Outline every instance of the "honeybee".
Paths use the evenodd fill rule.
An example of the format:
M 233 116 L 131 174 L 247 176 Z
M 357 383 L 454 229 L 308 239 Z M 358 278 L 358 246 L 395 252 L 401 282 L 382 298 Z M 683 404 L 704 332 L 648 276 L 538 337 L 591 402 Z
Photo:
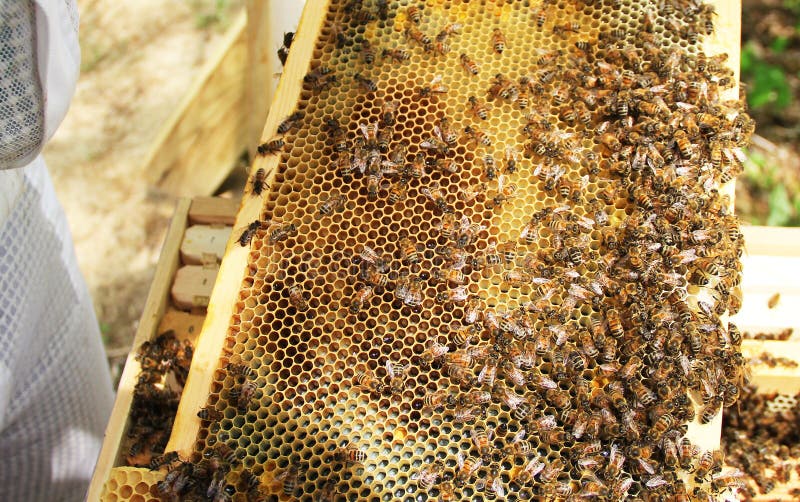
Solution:
M 530 484 L 535 481 L 534 478 L 541 473 L 548 465 L 538 457 L 533 457 L 525 463 L 525 465 L 518 469 L 516 473 L 512 476 L 511 481 L 518 486 L 525 486 Z
M 306 310 L 310 307 L 304 297 L 302 289 L 299 286 L 295 285 L 289 289 L 289 298 L 291 305 L 301 312 Z
M 465 126 L 464 133 L 470 143 L 477 145 L 491 146 L 491 141 L 488 136 L 484 131 L 479 128 L 475 126 Z
M 243 247 L 249 245 L 258 230 L 264 228 L 269 225 L 259 220 L 253 220 L 245 229 L 237 240 L 238 243 Z
M 255 381 L 251 380 L 245 380 L 238 388 L 236 387 L 231 389 L 229 395 L 231 398 L 236 399 L 237 408 L 241 411 L 243 411 L 247 409 L 257 390 L 257 385 Z
M 433 362 L 442 358 L 448 353 L 449 349 L 446 345 L 439 344 L 439 343 L 434 341 L 430 341 L 426 350 L 421 356 L 421 361 L 424 366 L 430 366 Z
M 346 136 L 346 132 L 337 119 L 333 118 L 327 118 L 322 128 L 322 129 L 328 133 L 328 137 L 332 147 L 335 152 L 343 152 L 349 149 Z
M 434 40 L 433 47 L 433 52 L 438 55 L 447 55 L 450 51 L 450 46 L 446 39 L 448 38 L 447 33 L 441 32 L 437 34 Z
M 419 7 L 415 6 L 409 6 L 406 10 L 406 15 L 408 20 L 415 24 L 420 24 L 421 20 L 421 11 Z
M 706 450 L 699 458 L 694 472 L 695 476 L 695 481 L 699 484 L 704 482 L 714 466 L 714 456 L 712 450 Z
M 431 393 L 426 393 L 423 399 L 424 406 L 433 410 L 439 410 L 446 405 L 451 403 L 453 399 L 449 394 L 447 390 L 441 389 Z
M 559 36 L 566 36 L 567 33 L 578 33 L 580 30 L 580 22 L 569 22 L 561 25 L 557 25 L 553 27 L 553 34 Z
M 197 415 L 201 420 L 205 420 L 211 422 L 218 421 L 222 419 L 224 415 L 219 411 L 215 408 L 210 406 L 206 406 L 197 411 Z
M 284 66 L 288 57 L 289 51 L 294 38 L 294 32 L 288 32 L 283 34 L 283 42 L 281 46 L 277 52 L 278 58 Z
M 290 465 L 287 469 L 283 471 L 275 477 L 275 481 L 283 481 L 283 491 L 286 496 L 294 496 L 301 474 L 301 469 L 295 465 Z
M 479 71 L 479 67 L 477 63 L 465 53 L 460 54 L 460 61 L 461 65 L 468 74 L 474 75 L 478 75 Z
M 170 470 L 173 464 L 177 462 L 182 462 L 177 451 L 171 451 L 158 456 L 153 457 L 149 464 L 149 469 L 152 471 L 157 470 L 166 465 Z
M 493 99 L 497 97 L 508 100 L 515 101 L 519 94 L 519 89 L 513 81 L 505 77 L 501 72 L 495 75 L 493 80 L 493 84 L 489 89 L 488 93 Z
M 367 372 L 357 372 L 353 378 L 353 384 L 356 386 L 362 387 L 366 392 L 380 394 L 384 391 L 385 385 L 378 380 L 368 369 Z
M 481 103 L 475 96 L 471 96 L 468 98 L 469 106 L 469 111 L 478 118 L 484 120 L 488 120 L 488 112 L 489 108 L 485 103 Z
M 472 477 L 476 474 L 483 464 L 482 458 L 475 458 L 470 456 L 465 458 L 461 451 L 457 453 L 457 464 L 458 468 L 454 480 L 455 486 L 462 487 L 470 481 Z
M 280 123 L 277 129 L 277 133 L 284 134 L 295 128 L 298 124 L 304 117 L 304 112 L 300 111 L 296 111 L 290 115 Z
M 261 144 L 257 148 L 258 155 L 264 156 L 276 153 L 282 150 L 285 145 L 284 139 L 274 139 Z
M 700 424 L 706 424 L 712 421 L 719 412 L 721 408 L 723 400 L 722 396 L 716 395 L 702 408 L 700 416 Z
M 331 193 L 326 199 L 319 204 L 318 209 L 318 216 L 321 217 L 330 214 L 335 211 L 341 211 L 344 207 L 347 198 L 343 195 L 338 193 Z
M 452 419 L 454 423 L 473 423 L 475 420 L 483 415 L 483 409 L 478 406 L 469 406 L 460 404 L 454 410 Z
M 436 485 L 444 468 L 444 464 L 439 459 L 425 466 L 424 468 L 414 475 L 412 475 L 412 479 L 416 478 L 418 487 L 426 491 Z
M 418 91 L 419 96 L 424 98 L 432 96 L 436 94 L 444 94 L 448 92 L 448 87 L 442 83 L 442 78 L 440 75 L 436 75 L 427 86 L 422 87 Z
M 498 54 L 502 54 L 507 44 L 507 41 L 505 36 L 501 29 L 495 28 L 492 33 L 492 47 L 494 51 Z
M 430 52 L 433 47 L 431 38 L 426 34 L 414 26 L 410 26 L 406 28 L 405 34 L 406 38 L 413 41 L 422 46 L 425 52 Z
M 560 458 L 556 458 L 544 467 L 539 476 L 540 481 L 545 484 L 554 482 L 564 469 L 564 465 L 562 460 Z
M 487 179 L 491 181 L 497 178 L 498 172 L 494 158 L 491 154 L 487 154 L 481 159 L 484 165 L 484 174 Z
M 479 479 L 475 484 L 477 490 L 486 492 L 487 498 L 493 498 L 497 497 L 501 499 L 505 498 L 505 489 L 503 486 L 502 480 L 499 469 L 496 467 L 492 467 L 486 471 L 486 476 Z
M 372 286 L 364 286 L 359 290 L 354 293 L 353 297 L 350 302 L 349 309 L 352 314 L 356 314 L 367 304 L 368 304 L 374 294 Z
M 356 73 L 353 77 L 362 89 L 370 93 L 378 92 L 378 87 L 376 82 L 364 76 L 360 73 Z
M 388 100 L 383 103 L 381 107 L 381 121 L 383 125 L 389 127 L 395 125 L 395 115 L 400 104 L 397 100 Z
M 419 144 L 420 148 L 430 151 L 437 155 L 447 156 L 451 153 L 450 145 L 443 141 L 439 138 L 435 136 L 431 136 Z M 424 166 L 424 157 L 422 163 Z
M 436 183 L 432 188 L 426 186 L 419 190 L 420 192 L 431 201 L 440 213 L 448 213 L 453 211 L 448 205 L 445 193 Z
M 537 28 L 542 28 L 547 18 L 547 9 L 543 6 L 539 6 L 533 10 L 533 16 L 536 21 Z
M 389 58 L 398 63 L 406 61 L 411 57 L 408 52 L 402 49 L 390 48 L 392 49 L 385 48 L 382 52 L 382 58 Z
M 289 223 L 281 226 L 275 230 L 271 232 L 268 240 L 270 244 L 275 244 L 282 241 L 286 240 L 289 236 L 297 233 L 297 229 L 295 223 Z
M 366 453 L 362 451 L 355 445 L 348 443 L 343 447 L 337 447 L 333 454 L 333 460 L 339 463 L 343 463 L 347 465 L 362 464 L 366 461 L 367 457 Z
M 409 367 L 399 364 L 392 364 L 391 361 L 387 360 L 386 365 L 387 376 L 389 377 L 389 381 L 388 390 L 394 394 L 400 394 L 405 388 L 405 376 L 408 371 Z
M 374 62 L 377 52 L 376 48 L 366 39 L 361 43 L 361 55 L 364 61 L 367 65 L 371 65 Z
M 520 406 L 527 402 L 525 398 L 517 394 L 512 390 L 503 385 L 498 384 L 493 386 L 492 393 L 494 398 L 500 401 L 512 410 L 516 410 Z
M 493 447 L 491 441 L 494 434 L 494 430 L 489 430 L 487 434 L 486 428 L 480 427 L 476 427 L 471 430 L 471 437 L 474 445 L 482 459 L 488 459 L 492 451 Z
M 408 182 L 405 180 L 400 180 L 402 181 L 392 184 L 389 190 L 388 200 L 390 204 L 395 204 L 404 200 L 407 198 L 408 188 Z
M 330 69 L 323 66 L 321 66 L 304 75 L 304 84 L 312 90 L 316 92 L 323 91 L 338 81 L 336 75 L 332 75 Z

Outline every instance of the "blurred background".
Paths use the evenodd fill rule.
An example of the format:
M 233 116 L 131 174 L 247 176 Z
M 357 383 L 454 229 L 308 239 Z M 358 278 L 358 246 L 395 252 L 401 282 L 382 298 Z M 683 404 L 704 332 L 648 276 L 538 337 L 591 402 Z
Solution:
M 80 265 L 91 291 L 115 381 L 130 348 L 177 196 L 154 185 L 148 178 L 144 161 L 165 124 L 202 73 L 243 8 L 244 0 L 139 0 L 130 3 L 113 0 L 77 0 L 81 11 L 82 74 L 69 114 L 44 153 L 60 198 L 69 219 Z M 742 0 L 741 84 L 757 126 L 743 174 L 737 182 L 736 211 L 744 223 L 761 225 L 800 226 L 800 0 Z M 247 157 L 243 157 L 216 194 L 239 199 L 246 179 Z M 276 41 L 273 53 L 281 46 Z

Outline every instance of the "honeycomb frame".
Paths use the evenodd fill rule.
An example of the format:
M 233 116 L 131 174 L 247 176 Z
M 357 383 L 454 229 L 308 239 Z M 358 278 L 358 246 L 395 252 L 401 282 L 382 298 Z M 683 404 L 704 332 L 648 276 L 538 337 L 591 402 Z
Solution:
M 270 239 L 267 233 L 261 232 L 254 237 L 252 247 L 240 247 L 235 241 L 236 235 L 230 245 L 219 276 L 228 278 L 220 282 L 215 289 L 211 305 L 209 309 L 209 316 L 193 365 L 193 369 L 182 402 L 175 428 L 168 449 L 174 449 L 183 453 L 187 458 L 192 457 L 191 453 L 196 446 L 194 433 L 199 430 L 201 440 L 209 436 L 209 431 L 199 428 L 200 422 L 196 417 L 196 411 L 201 407 L 207 404 L 206 399 L 207 390 L 211 385 L 212 378 L 218 382 L 212 387 L 214 392 L 224 394 L 229 393 L 233 381 L 223 369 L 212 370 L 212 368 L 223 368 L 228 364 L 236 364 L 243 362 L 235 350 L 235 343 L 230 342 L 248 343 L 245 339 L 237 340 L 237 335 L 229 329 L 228 324 L 230 317 L 224 313 L 231 307 L 229 299 L 233 297 L 240 298 L 240 302 L 247 308 L 259 310 L 262 316 L 266 314 L 266 309 L 259 309 L 259 305 L 255 304 L 248 305 L 248 301 L 237 293 L 242 281 L 240 271 L 249 274 L 259 269 L 265 270 L 270 269 L 272 274 L 279 273 L 282 268 L 298 270 L 301 263 L 292 263 L 292 256 L 279 254 L 269 257 L 265 260 L 258 257 L 256 252 L 250 250 L 264 245 Z M 372 324 L 361 320 L 354 321 L 348 332 L 348 322 L 336 318 L 333 323 L 335 328 L 329 332 L 339 331 L 353 334 L 347 337 L 358 342 L 350 345 L 337 342 L 333 336 L 322 334 L 319 339 L 323 346 L 327 345 L 332 358 L 330 362 L 337 369 L 326 377 L 330 385 L 340 388 L 339 393 L 343 399 L 353 399 L 367 408 L 371 408 L 370 400 L 357 392 L 354 384 L 346 385 L 346 382 L 351 382 L 358 372 L 373 371 L 379 379 L 385 379 L 385 371 L 382 364 L 360 360 L 352 356 L 349 350 L 357 346 L 369 353 L 375 350 L 362 338 L 358 337 L 357 328 L 379 330 L 380 325 L 384 326 L 383 335 L 388 338 L 386 332 L 391 331 L 385 327 L 392 321 Z M 279 186 L 277 200 L 267 198 L 267 212 L 271 215 L 280 218 L 292 212 L 290 206 L 300 207 L 299 200 L 308 200 L 309 204 L 304 218 L 300 218 L 302 225 L 298 234 L 306 235 L 308 230 L 312 228 L 314 223 L 319 221 L 313 216 L 315 207 L 323 200 L 311 193 L 305 198 L 293 191 L 283 189 L 286 185 L 285 181 L 295 173 L 301 172 L 304 168 L 297 162 L 291 165 L 291 155 L 283 155 L 276 157 L 269 157 L 257 160 L 253 166 L 253 175 L 258 169 L 263 168 L 267 170 L 267 178 L 272 186 Z M 528 201 L 525 196 L 519 195 L 497 211 L 485 207 L 483 212 L 491 223 L 486 223 L 487 229 L 480 229 L 478 239 L 483 239 L 486 243 L 491 231 L 495 242 L 502 242 L 513 236 L 514 229 L 519 227 L 519 223 Z M 394 404 L 394 395 L 390 398 L 380 398 L 372 425 L 380 429 L 378 424 L 381 420 L 387 424 L 392 424 L 397 428 L 387 437 L 385 427 L 381 434 L 375 434 L 369 433 L 371 437 L 381 436 L 371 442 L 377 448 L 385 441 L 399 442 L 405 444 L 410 436 L 420 433 L 419 428 L 412 429 L 411 424 L 407 427 L 396 426 L 400 408 Z M 490 307 L 495 307 L 499 304 L 513 304 L 509 311 L 523 302 L 519 300 L 520 293 L 509 293 L 513 288 L 504 287 L 502 273 L 497 273 L 488 277 L 478 274 L 475 279 L 480 286 L 473 293 L 477 294 L 483 291 L 489 291 L 484 295 L 487 302 L 496 297 L 497 304 L 489 304 Z M 265 130 L 271 133 L 265 135 L 266 140 L 272 138 L 271 132 L 276 131 L 277 123 L 292 112 L 295 100 L 290 99 L 293 91 L 300 95 L 309 91 L 300 91 L 296 86 L 296 82 L 290 82 L 284 77 L 280 83 L 275 106 L 271 112 Z M 436 328 L 442 323 L 435 324 L 421 314 L 407 308 L 408 318 L 403 326 L 401 321 L 402 315 L 395 319 L 394 330 L 401 328 L 409 332 L 416 333 L 413 337 L 418 339 L 415 345 L 419 345 L 421 340 L 427 340 L 424 336 L 419 336 L 420 331 Z M 256 343 L 253 348 L 261 353 L 261 357 L 280 350 L 286 353 L 297 349 L 297 345 L 305 343 L 298 335 L 296 331 L 289 330 L 284 338 L 279 337 L 274 340 L 269 340 L 269 335 L 265 340 L 264 347 L 260 350 Z M 269 425 L 269 418 L 272 414 L 259 410 L 255 419 L 264 421 L 268 428 L 283 427 L 282 422 L 288 424 L 285 430 L 301 431 L 297 434 L 305 434 L 301 430 L 311 424 L 289 420 L 289 411 L 280 406 L 272 411 L 276 411 L 272 425 Z M 284 71 L 285 75 L 293 75 L 294 78 L 307 72 L 312 47 L 305 46 L 294 48 Z M 313 279 L 314 287 L 320 287 L 323 295 L 309 295 L 308 302 L 320 301 L 311 307 L 315 308 L 326 301 L 345 300 L 350 294 L 355 293 L 352 282 L 348 283 L 348 277 L 353 277 L 353 273 L 339 273 L 349 267 L 343 267 L 334 274 L 341 279 L 341 285 L 347 292 L 340 298 L 335 298 L 332 292 L 325 293 L 324 285 L 320 286 Z M 315 39 L 323 20 L 319 15 L 319 11 L 327 11 L 328 3 L 322 1 L 317 14 L 310 9 L 305 9 L 298 38 L 302 40 L 314 34 L 311 38 Z M 248 198 L 247 193 L 237 220 L 237 226 L 241 228 L 247 226 L 249 222 L 262 218 L 261 198 Z M 429 200 L 425 195 L 418 192 L 416 196 L 417 205 L 425 208 L 422 215 L 405 212 L 403 216 L 409 219 L 412 225 L 420 226 L 425 222 L 441 220 L 441 215 L 436 215 Z M 284 450 L 288 453 L 282 462 L 274 459 L 265 463 L 263 472 L 268 473 L 261 475 L 261 481 L 265 486 L 276 485 L 275 477 L 277 473 L 288 468 L 289 457 L 292 453 L 291 449 L 280 449 L 279 457 L 283 457 Z M 336 448 L 344 445 L 334 433 L 328 440 L 315 443 L 327 445 L 313 450 L 317 458 L 331 457 Z M 380 225 L 388 223 L 380 220 L 377 225 L 366 232 L 371 240 L 382 245 L 374 246 L 383 252 L 388 248 L 391 254 L 397 252 L 389 244 L 388 239 L 379 233 Z M 312 377 L 305 376 L 305 383 L 299 383 L 299 378 L 290 372 L 285 375 L 278 371 L 278 378 L 291 379 L 306 387 L 320 386 L 321 382 L 314 382 L 313 365 L 308 368 L 303 367 L 300 371 L 304 374 L 312 375 Z M 439 185 L 449 189 L 447 197 L 457 205 L 457 196 L 460 191 L 464 191 L 469 186 L 461 183 L 451 183 L 441 176 Z M 314 148 L 309 146 L 310 141 L 301 142 L 295 139 L 291 144 L 293 149 L 299 149 L 303 152 L 301 158 L 305 162 L 313 161 L 312 153 L 325 149 Z M 267 373 L 266 365 L 255 369 L 258 375 L 256 380 L 260 392 L 276 384 Z M 705 439 L 710 439 L 708 449 L 713 447 L 714 437 L 718 441 L 719 436 L 718 432 L 720 413 L 716 418 L 707 428 L 716 429 L 717 434 L 695 434 L 695 438 L 704 435 Z M 464 119 L 464 113 L 448 108 L 446 116 L 452 115 L 462 120 L 455 120 L 458 124 L 467 123 L 479 124 L 478 120 Z M 421 464 L 409 462 L 405 470 L 401 474 L 406 480 L 411 479 L 416 471 L 420 469 Z M 303 248 L 306 264 L 319 263 L 321 257 L 314 255 L 313 245 L 311 248 Z M 452 469 L 455 461 L 451 458 L 454 453 L 452 448 L 436 446 L 432 450 L 444 452 L 448 463 L 448 468 Z M 266 283 L 263 278 L 245 279 L 244 284 L 252 290 L 258 289 Z M 529 187 L 519 185 L 518 190 L 533 197 L 539 197 L 539 192 L 534 181 Z M 469 153 L 466 148 L 458 149 L 463 146 L 460 142 L 459 146 L 454 148 L 457 154 L 464 157 L 458 159 L 467 164 L 471 163 L 476 157 L 468 158 Z M 441 285 L 434 287 L 429 285 L 428 289 L 427 300 L 434 298 L 439 293 L 447 292 L 447 287 Z M 400 90 L 400 97 L 408 100 L 412 95 L 413 90 L 408 86 L 401 86 L 399 80 L 395 87 Z M 281 308 L 289 308 L 288 298 L 285 292 L 276 296 L 273 301 Z M 470 451 L 471 443 L 463 432 L 470 428 L 463 428 L 460 441 L 461 447 L 454 450 Z M 473 85 L 472 90 L 475 94 L 483 93 L 490 79 L 490 75 L 485 75 L 480 85 Z M 359 115 L 362 119 L 366 119 L 365 115 L 373 120 L 378 119 L 379 113 L 373 105 L 373 110 L 366 110 L 363 115 L 353 112 L 352 116 Z M 344 209 L 342 219 L 355 216 L 355 208 L 349 202 Z M 408 354 L 403 354 L 401 349 L 401 359 L 404 364 L 410 364 L 412 355 L 424 352 L 424 348 Z M 305 403 L 294 395 L 285 397 L 287 402 L 292 401 L 291 407 L 296 406 L 301 408 Z M 360 133 L 354 126 L 358 121 L 350 120 L 349 139 L 353 140 Z M 348 243 L 348 239 L 356 240 L 353 236 L 345 237 L 346 245 L 352 254 L 356 254 L 355 250 L 358 244 L 364 244 L 356 242 Z M 478 178 L 483 176 L 484 170 L 474 163 L 471 172 L 472 176 Z M 234 323 L 250 322 L 249 315 L 234 314 Z M 446 307 L 437 312 L 436 316 L 453 319 L 452 308 L 446 313 Z M 277 163 L 289 160 L 290 172 L 278 171 Z M 386 311 L 379 309 L 375 312 L 374 317 L 391 317 L 391 310 Z M 430 427 L 436 428 L 440 427 L 444 430 L 441 416 L 436 426 L 437 419 L 429 419 Z M 406 405 L 411 405 L 405 413 L 413 413 L 412 409 L 414 405 L 410 401 L 419 401 L 422 396 L 418 395 L 412 399 L 407 400 Z M 357 101 L 359 93 L 354 91 L 349 93 L 354 107 L 360 106 Z M 370 446 L 358 444 L 368 450 L 368 458 L 374 461 L 375 454 Z M 385 300 L 380 303 L 391 305 L 395 299 L 387 291 Z M 420 124 L 413 128 L 418 138 L 425 134 Z M 407 103 L 407 108 L 400 111 L 405 115 L 411 115 L 412 100 Z M 314 331 L 315 326 L 306 319 L 302 327 Z M 498 146 L 494 153 L 494 157 L 502 159 L 502 147 Z M 317 482 L 312 482 L 319 490 L 324 475 L 318 474 Z M 494 411 L 493 416 L 498 417 L 502 415 L 508 417 L 509 411 Z M 322 240 L 337 250 L 330 235 Z M 508 51 L 510 52 L 516 43 L 513 38 L 509 36 Z M 494 118 L 490 120 L 494 127 L 499 127 L 502 121 Z M 390 350 L 389 354 L 378 352 L 380 359 L 385 359 L 394 353 Z M 402 229 L 398 224 L 393 226 L 389 219 L 388 227 L 397 231 Z M 437 106 L 442 103 L 431 97 L 430 104 Z M 417 79 L 415 86 L 424 86 L 427 82 Z M 220 308 L 218 312 L 215 302 L 215 298 L 221 298 Z M 256 266 L 244 264 L 246 260 L 255 260 Z M 317 141 L 324 143 L 323 134 L 319 132 Z M 338 190 L 343 190 L 343 186 L 330 183 L 329 189 L 335 185 Z M 359 187 L 360 197 L 365 197 L 364 187 Z M 377 209 L 377 206 L 368 204 L 363 209 Z M 341 366 L 336 360 L 339 355 L 345 361 Z M 487 422 L 488 425 L 497 425 L 501 419 L 497 419 L 493 422 Z M 432 263 L 435 257 L 426 255 L 425 259 Z M 430 303 L 427 305 L 423 304 L 422 309 L 436 307 Z M 517 223 L 513 225 L 509 224 L 509 219 L 513 220 L 515 214 Z M 423 124 L 431 127 L 431 120 L 423 120 Z M 236 417 L 226 417 L 222 420 L 229 420 L 232 424 Z M 496 6 L 501 17 L 503 5 Z M 355 490 L 359 496 L 365 496 L 365 492 Z M 539 200 L 538 208 L 544 207 L 544 202 Z M 365 211 L 365 219 L 369 219 L 370 211 Z M 323 472 L 319 466 L 314 466 L 318 473 Z M 429 1 L 428 6 L 437 4 L 440 2 Z M 433 459 L 433 455 L 426 455 L 425 460 Z M 551 203 L 557 202 L 555 197 L 547 201 Z M 440 119 L 443 112 L 439 107 L 438 114 Z M 238 283 L 230 278 L 240 277 Z M 311 268 L 307 266 L 303 273 L 308 272 Z M 280 201 L 289 203 L 286 205 L 276 203 Z M 219 354 L 223 354 L 222 362 L 218 358 Z M 380 413 L 381 409 L 390 410 L 385 413 Z M 416 50 L 418 55 L 419 51 L 415 48 L 409 48 L 409 51 Z M 354 183 L 363 182 L 359 177 Z M 429 249 L 422 253 L 432 254 Z M 442 23 L 440 18 L 437 22 L 440 27 Z M 208 333 L 215 333 L 217 336 L 209 336 Z M 333 213 L 333 217 L 339 217 L 338 213 Z M 284 85 L 288 90 L 281 92 Z M 453 52 L 459 52 L 459 49 L 453 48 Z M 413 496 L 413 490 L 406 495 Z M 570 2 L 560 2 L 561 6 Z M 344 425 L 344 421 L 340 420 L 340 426 Z M 560 19 L 569 19 L 566 15 Z M 334 286 L 334 290 L 343 289 Z M 395 358 L 395 364 L 401 361 Z M 341 381 L 341 386 L 337 385 L 337 381 Z M 516 462 L 518 471 L 520 462 Z M 383 197 L 387 194 L 382 189 Z M 724 46 L 730 50 L 731 45 Z M 391 458 L 397 456 L 395 451 Z M 330 218 L 324 215 L 321 219 Z M 575 40 L 569 36 L 570 42 Z M 216 350 L 208 351 L 209 347 Z M 285 262 L 285 267 L 279 266 Z M 226 272 L 226 266 L 231 270 Z M 345 305 L 344 310 L 350 310 Z M 404 396 L 400 401 L 406 401 Z M 455 87 L 450 83 L 449 88 Z M 197 369 L 202 372 L 199 376 Z M 257 416 L 265 413 L 264 417 Z M 620 207 L 616 211 L 623 211 Z M 325 357 L 321 362 L 325 364 Z M 315 125 L 318 129 L 321 124 Z M 324 35 L 326 30 L 321 30 Z M 366 106 L 361 106 L 364 111 Z M 308 186 L 303 188 L 308 191 Z M 332 348 L 335 343 L 337 348 Z M 407 394 L 405 389 L 402 394 Z M 357 472 L 362 472 L 360 467 Z M 488 38 L 485 34 L 482 38 Z M 498 141 L 498 145 L 504 142 Z M 485 243 L 482 249 L 486 249 Z M 370 428 L 364 427 L 364 431 Z M 401 78 L 397 75 L 395 79 Z M 284 96 L 284 93 L 291 95 Z

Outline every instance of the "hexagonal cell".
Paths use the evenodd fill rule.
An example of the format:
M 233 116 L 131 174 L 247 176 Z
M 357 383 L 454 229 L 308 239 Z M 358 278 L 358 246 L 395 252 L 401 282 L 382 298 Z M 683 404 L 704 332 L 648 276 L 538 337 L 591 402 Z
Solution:
M 737 349 L 726 342 L 719 315 L 729 304 L 742 243 L 719 187 L 740 170 L 735 160 L 753 126 L 741 109 L 721 97 L 731 78 L 720 58 L 702 54 L 700 44 L 714 18 L 706 8 L 675 9 L 670 2 L 647 3 L 628 1 L 462 2 L 442 0 L 383 2 L 365 1 L 331 2 L 298 105 L 305 115 L 283 138 L 288 145 L 262 209 L 273 225 L 258 231 L 251 245 L 250 266 L 226 343 L 230 353 L 219 363 L 209 401 L 224 417 L 199 435 L 196 449 L 236 465 L 226 480 L 242 497 L 249 489 L 273 497 L 333 495 L 362 500 L 496 497 L 544 498 L 573 495 L 621 497 L 630 478 L 627 494 L 662 499 L 673 479 L 664 464 L 690 416 L 712 415 L 723 395 L 706 396 L 707 407 L 695 413 L 686 386 L 708 374 L 721 375 Z M 131 488 L 129 495 L 143 495 L 139 482 L 117 481 Z M 200 479 L 197 490 L 206 490 L 211 479 Z

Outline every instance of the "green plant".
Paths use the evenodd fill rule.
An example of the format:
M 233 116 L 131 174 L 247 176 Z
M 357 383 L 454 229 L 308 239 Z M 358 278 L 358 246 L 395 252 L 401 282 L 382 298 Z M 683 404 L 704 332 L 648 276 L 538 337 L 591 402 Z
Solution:
M 743 49 L 741 55 L 741 67 L 742 79 L 746 82 L 748 87 L 747 99 L 749 107 L 756 109 L 772 106 L 780 110 L 786 108 L 792 102 L 792 93 L 783 69 L 778 66 L 768 63 L 759 56 L 753 44 L 748 42 Z M 774 52 L 782 52 L 788 44 L 788 40 L 784 41 L 777 39 L 772 43 Z
M 753 196 L 767 201 L 767 210 L 765 215 L 756 222 L 772 226 L 800 226 L 800 195 L 792 187 L 788 187 L 781 175 L 782 173 L 781 167 L 771 162 L 761 154 L 757 152 L 749 151 L 747 160 L 744 165 L 743 181 L 752 187 Z
M 205 29 L 218 24 L 224 24 L 226 17 L 226 12 L 228 8 L 229 0 L 214 0 L 213 5 L 210 9 L 206 1 L 195 2 L 195 8 L 197 11 L 195 15 L 195 26 L 200 29 Z

